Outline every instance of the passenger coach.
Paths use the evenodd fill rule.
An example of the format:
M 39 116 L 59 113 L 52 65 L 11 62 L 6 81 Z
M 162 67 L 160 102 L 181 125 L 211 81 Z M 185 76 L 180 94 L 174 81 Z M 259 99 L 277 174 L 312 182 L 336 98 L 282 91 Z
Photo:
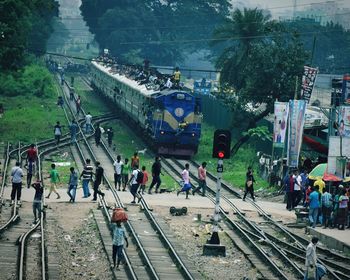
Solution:
M 174 89 L 158 90 L 147 89 L 145 85 L 139 85 L 138 82 L 116 72 L 113 68 L 95 60 L 92 61 L 91 78 L 92 85 L 100 92 L 117 104 L 120 110 L 125 114 L 140 128 L 144 131 L 154 145 L 159 154 L 181 156 L 191 156 L 197 152 L 199 141 L 201 134 L 201 124 L 202 118 L 200 98 L 194 96 L 191 92 L 187 91 Z

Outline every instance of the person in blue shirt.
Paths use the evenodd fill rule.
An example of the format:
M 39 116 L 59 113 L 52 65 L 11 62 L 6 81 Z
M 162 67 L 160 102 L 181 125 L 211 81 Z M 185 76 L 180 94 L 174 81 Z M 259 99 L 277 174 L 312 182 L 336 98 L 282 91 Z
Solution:
M 123 253 L 124 241 L 125 239 L 126 247 L 128 247 L 128 240 L 125 231 L 126 230 L 122 227 L 121 222 L 117 222 L 115 223 L 111 222 L 111 228 L 113 232 L 113 245 L 112 249 L 113 267 L 117 269 L 117 270 L 121 270 L 119 268 L 120 263 L 123 259 Z M 117 263 L 117 267 L 116 264 L 116 259 L 118 256 Z
M 76 192 L 77 187 L 78 183 L 78 175 L 74 168 L 75 167 L 70 167 L 70 175 L 68 183 L 68 189 L 67 194 L 69 195 L 70 199 L 69 203 L 70 202 L 75 202 Z
M 320 206 L 320 196 L 318 190 L 318 186 L 314 186 L 313 191 L 310 195 L 309 198 L 309 216 L 310 226 L 312 226 L 312 228 L 315 228 L 317 221 L 318 214 L 318 210 Z

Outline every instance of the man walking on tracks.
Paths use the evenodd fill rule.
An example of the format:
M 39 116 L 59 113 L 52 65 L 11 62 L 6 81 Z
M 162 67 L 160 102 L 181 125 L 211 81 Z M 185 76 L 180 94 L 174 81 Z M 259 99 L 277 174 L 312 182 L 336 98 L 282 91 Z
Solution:
M 62 129 L 59 121 L 57 121 L 56 125 L 54 127 L 54 134 L 56 141 L 56 145 L 59 145 L 61 136 L 62 134 Z
M 71 143 L 74 144 L 76 140 L 76 136 L 78 132 L 79 128 L 75 120 L 73 119 L 71 124 L 69 128 L 70 129 L 71 139 Z
M 200 167 L 199 165 L 198 171 L 198 175 L 199 183 L 198 187 L 194 189 L 192 193 L 193 195 L 201 189 L 202 189 L 202 196 L 205 196 L 206 190 L 206 167 L 207 163 L 205 162 L 204 161 Z
M 12 180 L 11 202 L 11 204 L 13 206 L 16 195 L 17 195 L 17 205 L 21 205 L 21 195 L 22 183 L 23 171 L 20 166 L 20 162 L 16 162 L 16 166 L 12 168 L 11 172 Z
M 138 168 L 138 164 L 134 165 L 132 175 L 128 183 L 132 182 L 131 183 L 131 186 L 130 191 L 133 197 L 133 201 L 131 203 L 133 204 L 137 202 L 135 200 L 138 195 L 138 189 L 143 179 L 143 174 Z M 141 195 L 138 200 L 140 201 Z
M 101 138 L 101 133 L 102 135 L 101 129 L 99 124 L 97 124 L 95 131 L 95 140 L 96 146 L 99 146 Z
M 254 178 L 252 169 L 249 165 L 248 170 L 246 174 L 246 178 L 245 191 L 243 198 L 243 201 L 245 201 L 246 196 L 248 192 L 251 194 L 251 198 L 255 201 L 254 192 L 253 184 L 256 182 Z
M 74 167 L 70 167 L 70 175 L 68 185 L 68 189 L 67 193 L 70 197 L 70 201 L 68 202 L 75 202 L 76 191 L 78 183 L 78 175 L 76 171 L 75 172 Z
M 57 197 L 58 200 L 60 197 L 59 193 L 57 191 L 57 184 L 60 180 L 59 174 L 56 168 L 55 164 L 51 164 L 50 179 L 50 189 L 49 194 L 45 197 L 48 198 L 49 198 L 52 192 L 56 193 Z
M 81 109 L 81 99 L 80 94 L 76 100 L 76 115 L 79 116 Z
M 112 126 L 111 128 L 110 126 L 107 130 L 107 136 L 108 146 L 111 147 L 112 145 L 113 138 L 114 134 Z
M 116 160 L 113 165 L 114 167 L 114 180 L 116 190 L 118 185 L 118 191 L 120 191 L 121 186 L 122 172 L 123 164 L 121 160 L 121 156 L 119 155 L 118 155 Z
M 42 210 L 41 208 L 41 204 L 43 192 L 43 187 L 40 181 L 38 179 L 36 182 L 32 184 L 32 186 L 35 190 L 35 193 L 32 207 L 33 209 L 34 219 L 33 224 L 35 224 L 37 220 L 37 216 L 40 220 L 41 216 L 41 212 Z
M 181 191 L 186 193 L 186 199 L 188 199 L 189 190 L 191 189 L 190 179 L 189 172 L 189 164 L 187 163 L 185 164 L 185 168 L 182 172 L 182 176 L 183 184 L 182 189 L 177 192 L 177 197 Z
M 92 116 L 90 112 L 88 112 L 88 113 L 85 117 L 85 130 L 86 134 L 87 134 L 91 133 L 92 129 Z
M 126 191 L 126 187 L 129 180 L 129 179 L 130 166 L 128 158 L 125 158 L 125 161 L 122 167 L 122 172 L 121 170 L 122 177 L 123 191 Z
M 152 166 L 152 181 L 150 186 L 149 189 L 148 193 L 150 194 L 153 192 L 151 192 L 154 185 L 156 185 L 156 191 L 154 192 L 158 193 L 158 190 L 161 184 L 160 174 L 162 174 L 161 170 L 162 166 L 161 165 L 160 158 L 161 157 L 157 156 L 155 157 L 155 161 Z
M 92 180 L 93 170 L 90 159 L 86 159 L 86 164 L 84 165 L 84 169 L 81 174 L 79 179 L 83 178 L 82 180 L 83 194 L 83 198 L 86 198 L 90 196 L 91 195 L 89 189 L 89 181 L 91 181 Z
M 35 144 L 31 144 L 30 147 L 27 152 L 27 159 L 28 163 L 31 162 L 35 162 L 37 159 L 37 149 L 35 148 Z
M 96 163 L 95 180 L 93 188 L 94 189 L 93 200 L 91 201 L 96 201 L 97 199 L 97 194 L 98 194 L 104 197 L 105 194 L 99 190 L 99 185 L 101 184 L 103 177 L 104 169 L 100 166 L 100 162 L 97 161 Z

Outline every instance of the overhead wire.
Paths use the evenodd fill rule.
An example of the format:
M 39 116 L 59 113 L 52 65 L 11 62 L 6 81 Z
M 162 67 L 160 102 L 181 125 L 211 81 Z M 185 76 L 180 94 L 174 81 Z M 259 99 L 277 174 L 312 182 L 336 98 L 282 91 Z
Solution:
M 328 4 L 333 2 L 336 3 L 343 2 L 346 0 L 338 0 L 336 1 L 328 1 L 311 3 L 299 4 L 295 5 L 291 5 L 275 7 L 268 8 L 267 10 L 271 10 L 287 8 L 302 7 L 315 5 L 323 5 Z M 80 17 L 60 17 L 63 19 L 75 20 L 79 20 L 82 18 Z M 97 19 L 101 17 L 99 17 L 86 17 L 89 19 Z M 208 13 L 210 14 L 205 14 L 209 16 L 212 15 L 217 15 L 217 13 Z M 167 15 L 160 15 L 158 16 L 153 16 L 156 17 L 167 17 Z M 189 15 L 192 15 L 192 12 L 189 11 Z M 264 10 L 266 9 L 260 8 L 258 9 L 262 9 Z M 182 15 L 184 14 L 183 12 Z M 256 8 L 258 8 L 257 6 Z
M 93 59 L 100 62 L 102 61 L 95 58 L 87 58 L 76 56 L 45 51 L 46 52 L 36 50 L 36 53 L 44 54 L 61 57 L 65 57 L 73 59 L 91 62 Z M 203 69 L 198 69 L 190 68 L 180 67 L 178 68 L 182 71 L 195 72 L 213 73 L 220 74 L 225 73 L 225 72 L 221 70 Z M 166 66 L 162 66 L 152 65 L 151 68 L 167 70 L 174 70 L 175 68 L 176 67 Z M 348 66 L 340 66 L 332 68 L 334 70 L 350 70 L 350 65 Z M 137 64 L 116 63 L 114 63 L 114 64 L 126 66 L 141 66 Z M 30 51 L 35 53 L 35 50 L 33 50 L 27 49 Z M 321 67 L 320 71 L 324 70 Z

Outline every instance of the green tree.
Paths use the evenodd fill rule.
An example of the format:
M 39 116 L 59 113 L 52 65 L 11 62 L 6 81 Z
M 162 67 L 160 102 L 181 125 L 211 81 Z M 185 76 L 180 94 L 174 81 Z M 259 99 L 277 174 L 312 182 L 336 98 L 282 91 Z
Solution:
M 216 25 L 222 23 L 228 13 L 230 5 L 228 0 L 212 0 L 208 1 L 196 0 L 169 0 L 165 1 L 157 0 L 147 0 L 143 1 L 133 0 L 108 1 L 106 0 L 83 0 L 81 8 L 82 14 L 88 25 L 91 32 L 95 34 L 95 37 L 101 48 L 108 48 L 117 58 L 131 58 L 136 52 L 139 56 L 137 60 L 147 58 L 156 64 L 171 64 L 183 60 L 187 53 L 204 49 L 209 47 L 203 38 L 208 38 Z
M 24 0 L 5 0 L 0 2 L 0 69 L 5 70 L 9 69 L 14 70 L 18 69 L 24 66 L 25 62 L 24 58 L 27 52 L 36 54 L 40 53 L 41 55 L 46 49 L 46 42 L 49 36 L 52 31 L 51 24 L 52 17 L 57 15 L 58 7 L 58 3 L 53 0 L 34 0 L 30 1 Z
M 217 60 L 216 67 L 221 70 L 220 82 L 223 87 L 234 87 L 236 91 L 236 96 L 226 101 L 235 115 L 232 127 L 241 131 L 242 135 L 233 146 L 231 151 L 233 156 L 241 146 L 249 140 L 252 134 L 248 132 L 257 127 L 257 123 L 273 111 L 275 100 L 286 101 L 293 97 L 295 89 L 295 77 L 301 77 L 307 55 L 296 34 L 286 35 L 285 31 L 279 23 L 270 21 L 268 17 L 264 16 L 261 10 L 256 9 L 252 10 L 244 9 L 243 12 L 237 9 L 233 12 L 232 17 L 225 25 L 217 29 L 214 33 L 215 42 L 229 44 Z

